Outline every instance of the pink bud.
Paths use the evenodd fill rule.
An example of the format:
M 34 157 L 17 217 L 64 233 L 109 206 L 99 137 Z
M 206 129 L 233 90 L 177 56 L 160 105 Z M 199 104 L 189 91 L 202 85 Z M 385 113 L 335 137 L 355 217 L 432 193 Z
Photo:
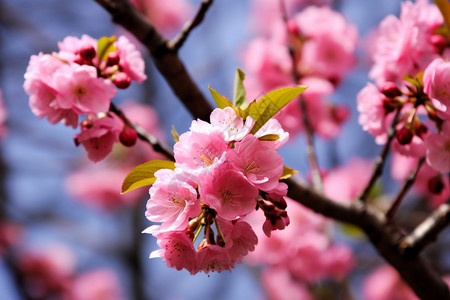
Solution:
M 131 147 L 131 146 L 135 145 L 135 144 L 137 140 L 137 133 L 135 129 L 128 127 L 127 127 L 123 129 L 119 136 L 119 139 L 122 144 L 127 147 Z
M 125 89 L 128 88 L 131 83 L 131 79 L 130 78 L 126 73 L 120 72 L 116 74 L 115 74 L 113 78 L 113 81 L 116 86 L 121 89 Z
M 394 82 L 388 81 L 381 86 L 380 91 L 382 93 L 387 97 L 389 98 L 393 98 L 399 96 L 403 94 L 396 84 Z
M 349 118 L 350 112 L 349 108 L 345 106 L 339 105 L 341 106 L 334 106 L 332 110 L 332 114 L 333 118 L 336 122 L 340 124 L 344 122 Z
M 396 137 L 398 141 L 401 145 L 406 145 L 410 143 L 411 143 L 413 136 L 412 132 L 408 129 L 404 127 L 397 131 Z
M 433 45 L 435 52 L 441 52 L 448 44 L 448 43 L 447 39 L 443 36 L 439 34 L 435 34 L 431 36 L 429 42 Z
M 415 128 L 415 132 L 419 137 L 423 138 L 423 135 L 427 133 L 428 129 L 427 126 L 422 123 L 418 123 L 420 124 L 416 124 Z
M 432 178 L 428 181 L 428 189 L 431 193 L 436 194 L 440 194 L 442 191 L 444 187 L 444 184 L 440 175 L 439 175 Z
M 120 57 L 118 53 L 116 52 L 110 52 L 107 57 L 107 66 L 113 66 L 118 64 L 120 60 Z
M 96 52 L 95 48 L 91 45 L 85 45 L 79 50 L 79 54 L 81 58 L 85 61 L 90 62 L 96 56 Z
M 298 36 L 300 33 L 300 29 L 297 23 L 291 20 L 290 19 L 287 23 L 287 28 L 289 33 Z

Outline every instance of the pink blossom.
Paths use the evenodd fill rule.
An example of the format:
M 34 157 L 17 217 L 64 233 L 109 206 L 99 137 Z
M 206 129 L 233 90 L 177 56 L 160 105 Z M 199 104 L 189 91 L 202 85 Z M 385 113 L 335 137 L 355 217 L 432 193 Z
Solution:
M 216 210 L 219 215 L 225 219 L 232 220 L 246 215 L 254 210 L 256 206 L 256 197 L 258 194 L 258 190 L 243 174 L 232 168 L 232 166 L 226 163 L 223 163 L 211 169 L 200 177 L 199 190 L 201 198 L 205 204 Z
M 323 186 L 325 195 L 338 201 L 349 201 L 356 198 L 362 191 L 364 189 L 370 178 L 372 170 L 372 162 L 363 159 L 355 158 L 350 161 L 346 164 L 337 168 L 333 169 L 326 173 L 323 179 Z
M 7 117 L 8 114 L 5 106 L 3 97 L 2 92 L 0 89 L 0 138 L 5 136 L 7 130 L 5 124 Z
M 274 118 L 273 118 L 269 120 L 256 132 L 254 136 L 259 139 L 260 138 L 266 135 L 274 135 L 278 136 L 278 139 L 274 141 L 268 141 L 268 143 L 270 143 L 272 148 L 276 150 L 280 149 L 288 140 L 289 138 L 289 133 L 283 130 L 283 128 L 278 120 Z
M 192 131 L 184 133 L 179 136 L 179 141 L 174 146 L 174 154 L 176 162 L 176 166 L 192 170 L 198 170 L 211 165 L 218 161 L 222 156 L 224 152 L 228 149 L 223 133 L 218 130 L 214 130 L 209 133 L 204 133 Z
M 431 35 L 436 27 L 443 23 L 442 16 L 436 6 L 431 4 L 426 0 L 418 0 L 414 3 L 410 1 L 402 3 L 400 18 L 390 15 L 385 18 L 381 23 L 372 44 L 374 48 L 373 55 L 374 64 L 368 76 L 375 80 L 377 84 L 387 81 L 399 82 L 405 74 L 409 74 L 414 76 L 428 65 L 437 55 L 429 41 Z
M 57 43 L 60 50 L 57 54 L 58 57 L 69 62 L 73 62 L 79 59 L 79 52 L 81 48 L 88 46 L 92 46 L 95 50 L 97 47 L 97 40 L 85 34 L 81 38 L 70 36 L 66 37 L 63 41 Z
M 442 131 L 438 134 L 430 134 L 427 138 L 425 143 L 426 149 L 426 156 L 427 162 L 431 167 L 440 172 L 445 173 L 450 172 L 450 121 L 445 121 L 442 126 Z
M 269 191 L 275 188 L 278 184 L 279 179 L 283 172 L 283 158 L 273 149 L 271 144 L 260 141 L 253 135 L 247 135 L 243 140 L 235 144 L 234 148 L 227 152 L 227 158 L 235 167 L 239 171 L 246 176 L 246 178 L 258 188 L 265 191 Z
M 118 141 L 119 134 L 123 128 L 123 124 L 122 120 L 113 114 L 98 118 L 92 115 L 89 121 L 89 125 L 81 128 L 81 133 L 75 135 L 74 140 L 77 145 L 82 144 L 88 153 L 88 158 L 95 162 L 102 160 L 112 151 L 113 144 Z
M 235 110 L 231 107 L 227 107 L 223 109 L 218 108 L 214 109 L 210 116 L 210 121 L 211 125 L 221 131 L 224 135 L 227 142 L 234 141 L 239 141 L 243 139 L 247 134 L 249 134 L 255 122 L 249 115 L 244 122 L 242 118 L 236 114 Z
M 147 79 L 145 72 L 145 63 L 140 53 L 136 48 L 135 45 L 130 42 L 127 37 L 121 35 L 115 44 L 118 53 L 120 57 L 119 65 L 122 71 L 126 73 L 131 79 L 139 83 L 140 83 Z
M 386 123 L 386 112 L 384 106 L 384 101 L 385 97 L 379 90 L 376 86 L 369 82 L 357 95 L 357 109 L 360 114 L 358 120 L 364 131 L 368 132 L 376 137 L 376 143 L 384 143 L 386 136 L 388 127 Z
M 189 236 L 183 231 L 171 231 L 167 232 L 161 231 L 157 233 L 152 232 L 151 227 L 144 231 L 144 233 L 151 233 L 157 238 L 157 242 L 161 249 L 153 251 L 150 256 L 150 258 L 161 257 L 166 262 L 167 266 L 178 270 L 187 269 L 192 275 L 198 272 L 197 263 L 197 253 Z
M 367 277 L 364 283 L 363 288 L 363 292 L 365 297 L 369 300 L 389 300 L 393 299 L 404 300 L 414 300 L 419 299 L 403 281 L 395 269 L 388 265 L 385 265 L 380 267 Z
M 124 299 L 121 292 L 119 279 L 113 271 L 106 269 L 95 269 L 84 273 L 76 277 L 71 288 L 71 299 L 76 300 L 96 300 L 101 299 L 120 300 Z
M 180 230 L 185 229 L 188 225 L 189 218 L 195 218 L 200 212 L 200 201 L 197 197 L 197 193 L 194 187 L 189 184 L 189 174 L 185 174 L 167 169 L 161 169 L 154 173 L 157 179 L 150 189 L 150 198 L 147 203 L 146 217 L 151 221 L 158 222 L 163 222 L 160 229 L 163 230 Z
M 54 76 L 54 86 L 58 93 L 55 100 L 62 109 L 71 109 L 80 114 L 107 112 L 109 109 L 110 101 L 116 94 L 116 89 L 111 81 L 97 77 L 97 71 L 95 67 L 91 66 L 74 64 L 74 65 L 63 65 Z
M 450 76 L 450 62 L 445 61 L 441 58 L 437 58 L 431 62 L 425 70 L 423 78 L 424 92 L 431 98 L 437 109 L 442 112 L 446 119 L 450 119 L 450 82 L 449 84 Z
M 40 118 L 47 116 L 48 120 L 53 124 L 57 123 L 63 120 L 66 125 L 76 128 L 78 124 L 78 114 L 70 109 L 64 109 L 60 107 L 56 100 L 58 92 L 53 86 L 54 81 L 53 78 L 54 74 L 65 64 L 53 56 L 41 54 L 31 56 L 30 61 L 25 76 L 24 88 L 27 94 L 30 96 L 29 105 L 33 113 Z

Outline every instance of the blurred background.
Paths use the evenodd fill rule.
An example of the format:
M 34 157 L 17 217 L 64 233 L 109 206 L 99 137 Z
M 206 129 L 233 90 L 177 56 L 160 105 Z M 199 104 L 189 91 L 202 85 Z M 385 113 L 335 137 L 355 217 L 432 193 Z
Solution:
M 191 275 L 186 270 L 178 271 L 167 268 L 161 259 L 148 259 L 149 253 L 157 248 L 154 237 L 140 233 L 151 224 L 144 216 L 147 191 L 140 191 L 119 203 L 86 198 L 86 192 L 95 198 L 92 183 L 101 186 L 113 172 L 107 165 L 120 166 L 123 175 L 137 164 L 158 156 L 144 146 L 135 151 L 115 149 L 108 161 L 95 164 L 87 161 L 85 150 L 74 145 L 73 136 L 78 131 L 60 124 L 54 125 L 33 115 L 28 105 L 28 98 L 23 89 L 24 75 L 31 55 L 57 51 L 57 43 L 69 35 L 79 37 L 84 33 L 96 38 L 127 33 L 113 24 L 108 13 L 93 0 L 0 0 L 0 87 L 7 112 L 6 133 L 0 142 L 2 163 L 1 174 L 1 192 L 2 238 L 15 246 L 12 257 L 52 257 L 63 265 L 43 267 L 55 274 L 68 274 L 69 278 L 79 279 L 76 284 L 83 290 L 82 276 L 90 274 L 87 285 L 108 281 L 119 289 L 117 299 L 264 299 L 264 290 L 258 278 L 258 269 L 241 264 L 231 272 Z M 180 55 L 201 90 L 209 96 L 208 85 L 225 95 L 231 96 L 235 69 L 242 64 L 242 54 L 249 40 L 258 30 L 252 22 L 251 12 L 258 1 L 234 0 L 222 1 L 216 0 L 208 12 L 203 23 L 195 29 L 181 50 Z M 356 93 L 366 85 L 369 65 L 362 53 L 358 53 L 359 62 L 331 97 L 334 102 L 348 105 L 351 111 L 350 119 L 344 124 L 341 135 L 335 140 L 316 139 L 319 163 L 325 169 L 348 161 L 355 156 L 374 158 L 380 149 L 358 124 L 355 105 Z M 141 49 L 146 61 L 147 81 L 142 84 L 133 83 L 129 89 L 119 91 L 113 103 L 132 109 L 140 106 L 131 102 L 150 104 L 155 111 L 139 116 L 149 129 L 172 146 L 171 131 L 173 123 L 180 134 L 188 129 L 192 118 L 155 69 L 145 50 Z M 400 1 L 340 0 L 331 4 L 353 24 L 357 25 L 363 49 L 364 38 L 388 13 L 399 15 Z M 0 262 L 0 299 L 25 299 L 22 282 L 12 270 L 6 255 Z M 305 136 L 299 135 L 291 140 L 280 152 L 288 166 L 300 171 L 309 169 L 304 155 Z M 169 37 L 174 36 L 184 21 L 191 18 L 199 5 L 200 0 L 191 0 L 180 20 L 160 29 Z M 351 278 L 351 288 L 356 300 L 361 298 L 361 278 L 356 275 Z M 45 272 L 26 260 L 22 267 L 38 274 Z M 117 199 L 120 188 L 120 174 L 116 188 L 107 198 Z M 370 256 L 374 251 L 366 244 L 362 249 Z M 101 298 L 88 299 L 115 299 L 112 292 Z M 168 0 L 159 2 L 169 6 L 178 5 Z M 124 162 L 130 155 L 134 158 L 133 163 Z M 82 175 L 97 175 L 83 181 Z M 106 191 L 98 192 L 104 200 Z

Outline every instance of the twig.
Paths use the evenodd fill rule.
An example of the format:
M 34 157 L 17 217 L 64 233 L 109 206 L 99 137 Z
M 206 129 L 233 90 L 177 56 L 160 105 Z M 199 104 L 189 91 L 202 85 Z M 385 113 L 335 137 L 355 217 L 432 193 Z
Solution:
M 404 182 L 395 199 L 386 214 L 387 221 L 390 222 L 395 215 L 405 196 L 414 183 L 421 166 L 425 160 L 424 156 L 423 158 L 420 158 L 416 167 Z
M 312 178 L 312 182 L 314 187 L 317 191 L 322 192 L 323 190 L 323 186 L 316 153 L 314 145 L 314 134 L 313 129 L 309 121 L 308 117 L 307 104 L 305 100 L 300 96 L 299 98 L 300 108 L 302 116 L 302 122 L 306 132 L 307 141 L 307 145 L 306 150 L 309 163 L 311 170 Z M 284 0 L 280 0 L 280 5 L 282 16 L 283 21 L 284 21 L 288 37 L 287 36 L 289 52 L 292 62 L 292 75 L 295 82 L 298 83 L 301 77 L 296 67 L 296 55 L 292 45 L 289 41 L 289 37 L 288 20 L 286 6 Z
M 155 151 L 161 153 L 171 160 L 174 160 L 174 156 L 173 152 L 167 145 L 163 144 L 154 136 L 149 133 L 144 129 L 140 126 L 130 121 L 127 116 L 123 112 L 123 111 L 116 106 L 112 102 L 110 106 L 110 111 L 114 112 L 117 115 L 123 120 L 125 124 L 135 129 L 140 139 L 145 141 L 151 145 Z
M 213 0 L 203 0 L 199 9 L 194 19 L 185 23 L 180 33 L 173 39 L 167 43 L 167 47 L 172 50 L 177 51 L 181 48 L 189 35 L 193 29 L 199 25 L 203 20 L 207 11 L 213 2 Z
M 134 8 L 128 0 L 94 0 L 106 9 L 112 16 L 113 22 L 122 26 L 135 36 L 142 44 L 146 46 L 153 58 L 156 67 L 168 83 L 174 93 L 185 105 L 192 114 L 197 118 L 208 121 L 212 108 L 210 104 L 193 80 L 175 51 L 167 48 L 167 40 Z
M 390 146 L 396 133 L 395 125 L 396 125 L 398 117 L 400 113 L 400 109 L 397 109 L 394 118 L 388 131 L 388 139 L 384 146 L 382 151 L 375 161 L 373 171 L 369 182 L 363 191 L 358 198 L 360 201 L 365 202 L 369 195 L 371 190 L 375 184 L 378 179 L 382 174 L 386 159 L 389 152 Z
M 415 256 L 419 253 L 428 245 L 436 240 L 439 233 L 443 230 L 449 225 L 450 221 L 450 203 L 444 203 L 420 224 L 414 229 L 415 230 L 403 239 L 400 245 L 401 250 L 408 256 Z

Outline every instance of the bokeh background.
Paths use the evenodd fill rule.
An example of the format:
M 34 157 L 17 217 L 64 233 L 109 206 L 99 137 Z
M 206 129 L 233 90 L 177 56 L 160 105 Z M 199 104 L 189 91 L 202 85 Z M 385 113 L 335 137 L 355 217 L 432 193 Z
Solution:
M 62 245 L 70 250 L 75 258 L 76 269 L 80 272 L 94 268 L 108 268 L 116 273 L 125 299 L 135 299 L 134 282 L 136 278 L 136 266 L 131 268 L 123 253 L 136 246 L 137 240 L 140 249 L 137 255 L 146 299 L 261 299 L 263 292 L 256 269 L 241 265 L 231 272 L 192 275 L 167 268 L 161 259 L 148 259 L 149 253 L 156 248 L 155 239 L 139 232 L 151 224 L 144 218 L 146 195 L 142 196 L 137 209 L 127 207 L 111 212 L 93 208 L 68 195 L 64 180 L 75 169 L 85 162 L 85 149 L 74 147 L 73 136 L 76 131 L 61 124 L 53 125 L 32 115 L 28 105 L 28 98 L 23 89 L 24 75 L 30 56 L 42 52 L 47 53 L 57 50 L 57 42 L 69 35 L 80 37 L 84 33 L 96 38 L 124 34 L 123 30 L 112 24 L 108 13 L 92 0 L 0 0 L 0 86 L 8 113 L 7 134 L 0 142 L 2 159 L 4 163 L 2 201 L 7 217 L 24 226 L 21 235 L 21 247 L 29 249 L 44 249 L 50 245 Z M 250 27 L 251 2 L 245 0 L 216 1 L 208 12 L 204 21 L 191 35 L 179 53 L 191 74 L 205 95 L 209 95 L 208 84 L 226 96 L 231 94 L 235 68 L 241 65 L 242 51 L 255 30 Z M 332 141 L 316 139 L 320 165 L 327 168 L 347 161 L 356 155 L 368 158 L 375 157 L 379 150 L 371 138 L 358 127 L 355 109 L 355 96 L 367 81 L 368 64 L 361 51 L 358 64 L 332 97 L 333 101 L 348 104 L 352 113 L 339 138 Z M 130 99 L 152 105 L 158 113 L 161 128 L 168 142 L 172 145 L 170 133 L 173 123 L 180 134 L 188 129 L 192 118 L 170 90 L 143 49 L 149 79 L 143 85 L 133 84 L 131 88 L 119 92 L 114 102 L 118 104 Z M 364 46 L 364 38 L 389 12 L 398 15 L 400 0 L 343 0 L 333 3 L 358 29 L 361 36 L 361 50 Z M 298 170 L 307 170 L 306 157 L 302 155 L 305 144 L 304 136 L 295 137 L 280 153 L 289 166 Z M 21 299 L 20 292 L 7 265 L 0 259 L 0 299 Z M 355 295 L 361 297 L 357 277 L 351 286 Z M 191 0 L 194 9 L 200 4 L 200 0 Z M 368 245 L 366 251 L 372 251 Z

